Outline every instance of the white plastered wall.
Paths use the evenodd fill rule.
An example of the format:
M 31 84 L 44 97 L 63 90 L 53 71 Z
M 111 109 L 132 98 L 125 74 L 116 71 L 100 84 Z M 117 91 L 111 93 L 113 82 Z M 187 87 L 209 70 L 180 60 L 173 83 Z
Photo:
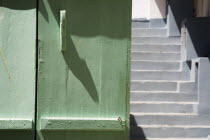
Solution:
M 148 13 L 150 12 L 149 3 L 150 0 L 133 0 L 132 3 L 132 18 L 135 19 L 149 19 L 150 14 Z
M 132 10 L 132 18 L 135 19 L 156 19 L 165 18 L 166 16 L 166 0 L 133 0 L 132 3 L 133 3 Z

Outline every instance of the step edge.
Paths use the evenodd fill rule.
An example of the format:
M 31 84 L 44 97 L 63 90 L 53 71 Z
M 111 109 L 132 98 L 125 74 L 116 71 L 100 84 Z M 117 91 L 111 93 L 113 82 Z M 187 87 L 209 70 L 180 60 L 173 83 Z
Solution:
M 160 52 L 146 51 L 131 51 L 131 53 L 143 53 L 148 54 L 146 53 L 155 54 L 181 54 L 181 52 Z
M 154 44 L 154 46 L 172 46 L 181 47 L 181 44 L 179 45 L 167 44 L 169 45 L 161 44 Z M 133 43 L 130 45 L 150 45 L 152 44 L 142 43 Z
M 181 128 L 185 129 L 194 128 L 209 128 L 210 130 L 210 126 L 200 125 L 137 125 L 137 127 L 146 128 Z
M 130 114 L 134 116 L 197 116 L 197 114 L 195 113 L 141 113 L 131 112 Z
M 157 63 L 183 63 L 183 61 L 161 61 L 155 60 L 157 61 L 153 60 L 131 60 L 131 62 L 149 62 L 154 63 L 152 62 Z
M 167 102 L 153 101 L 155 102 L 151 101 L 153 102 L 149 101 L 130 101 L 130 104 L 136 104 L 134 105 L 138 104 L 136 105 L 140 104 L 144 104 L 157 105 L 170 105 L 168 104 L 173 105 L 199 105 L 199 103 L 197 102 Z

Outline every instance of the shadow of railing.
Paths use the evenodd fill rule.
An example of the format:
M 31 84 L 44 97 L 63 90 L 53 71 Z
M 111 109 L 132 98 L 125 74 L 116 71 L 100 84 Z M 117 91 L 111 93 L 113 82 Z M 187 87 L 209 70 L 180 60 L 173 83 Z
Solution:
M 192 0 L 170 0 L 168 3 L 168 18 L 167 20 L 168 24 L 169 36 L 180 36 L 181 32 L 181 28 L 182 22 L 185 18 L 189 17 L 193 17 L 193 11 L 194 7 L 193 2 Z
M 81 58 L 80 57 L 70 36 L 68 36 L 68 39 L 67 44 L 70 44 L 67 47 L 66 51 L 63 52 L 63 57 L 69 69 L 70 70 L 71 70 L 75 77 L 80 81 L 95 103 L 98 103 L 99 101 L 99 96 L 92 76 L 87 64 L 85 60 Z
M 184 43 L 184 45 L 182 49 L 186 49 L 184 51 L 186 54 L 186 58 L 184 59 L 189 60 L 194 59 L 200 57 L 208 57 L 210 54 L 210 39 L 209 41 L 210 35 L 210 17 L 202 17 L 200 18 L 187 18 L 184 22 L 186 23 L 183 23 L 183 27 L 186 33 L 182 36 Z

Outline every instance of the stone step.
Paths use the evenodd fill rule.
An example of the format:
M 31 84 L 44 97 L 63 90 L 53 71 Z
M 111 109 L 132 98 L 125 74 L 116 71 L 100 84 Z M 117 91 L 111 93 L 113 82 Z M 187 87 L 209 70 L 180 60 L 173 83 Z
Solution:
M 155 29 L 158 28 L 156 29 L 162 28 L 166 28 L 166 22 L 162 19 L 146 20 L 148 19 L 132 19 L 132 28 L 151 28 Z
M 185 62 L 172 62 L 162 61 L 146 60 L 132 60 L 131 63 L 131 70 L 164 70 L 162 71 L 167 70 L 179 70 L 186 71 L 190 72 L 191 69 L 189 65 Z
M 165 80 L 170 81 L 175 81 L 190 80 L 190 73 L 188 72 L 182 71 L 184 72 L 176 71 L 131 71 L 131 80 L 158 80 L 162 81 L 160 80 L 167 81 Z
M 131 126 L 131 138 L 145 138 L 145 137 L 149 139 L 150 138 L 207 138 L 210 133 L 210 127 L 206 126 L 207 127 L 199 126 L 162 126 L 155 125 L 153 126 Z
M 181 38 L 179 37 L 132 37 L 132 43 L 136 43 L 147 44 L 151 44 L 166 45 L 181 45 Z
M 143 29 L 139 28 L 133 28 L 132 31 L 132 36 L 135 37 L 166 37 L 167 35 L 167 30 L 166 28 L 158 29 L 147 28 Z
M 179 62 L 164 62 L 158 61 L 160 62 L 156 61 L 157 62 L 153 61 L 131 61 L 131 69 L 134 70 L 181 70 L 181 63 Z
M 165 53 L 149 52 L 131 52 L 131 60 L 140 60 L 144 61 L 142 60 L 158 61 L 165 61 L 180 62 L 181 60 L 181 53 Z
M 135 21 L 137 22 L 133 21 L 132 24 L 132 28 L 149 28 L 150 24 L 150 22 L 148 21 L 140 21 L 142 22 Z
M 130 120 L 131 125 L 173 125 L 171 126 L 178 125 L 192 125 L 199 126 L 201 125 L 206 126 L 210 126 L 210 118 L 209 116 L 205 116 L 189 115 L 155 115 L 131 115 Z
M 198 92 L 197 83 L 193 82 L 179 82 L 178 85 L 178 90 L 181 92 L 196 93 Z
M 181 93 L 157 93 L 141 92 L 131 92 L 130 99 L 132 101 L 137 101 L 144 102 L 142 101 L 155 102 L 197 102 L 198 100 L 198 96 L 197 94 Z
M 170 82 L 166 81 L 168 82 L 152 81 L 154 82 L 150 81 L 131 81 L 131 91 L 158 91 L 162 92 L 163 91 L 177 91 L 177 82 Z
M 181 70 L 184 71 L 191 71 L 191 65 L 190 65 L 184 61 L 182 62 L 181 63 Z
M 130 107 L 131 114 L 134 113 L 165 113 L 181 113 L 185 114 L 190 113 L 194 113 L 195 109 L 197 106 L 197 104 L 187 103 L 177 103 L 173 102 L 169 103 L 159 102 L 131 102 Z
M 131 49 L 133 51 L 143 51 L 158 52 L 181 52 L 181 45 L 164 45 L 148 44 L 137 44 L 133 43 Z

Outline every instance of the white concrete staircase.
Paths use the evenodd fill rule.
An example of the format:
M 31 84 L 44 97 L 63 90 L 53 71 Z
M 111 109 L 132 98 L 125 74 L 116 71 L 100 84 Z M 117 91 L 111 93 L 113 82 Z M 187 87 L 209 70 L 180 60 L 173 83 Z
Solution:
M 132 29 L 131 77 L 131 119 L 131 140 L 152 139 L 184 139 L 194 140 L 207 139 L 208 134 L 210 136 L 210 117 L 206 116 L 198 116 L 198 110 L 199 100 L 197 84 L 195 80 L 192 76 L 190 67 L 186 62 L 182 61 L 181 46 L 181 37 L 166 37 L 167 30 L 165 28 L 161 29 L 138 28 L 136 27 Z

